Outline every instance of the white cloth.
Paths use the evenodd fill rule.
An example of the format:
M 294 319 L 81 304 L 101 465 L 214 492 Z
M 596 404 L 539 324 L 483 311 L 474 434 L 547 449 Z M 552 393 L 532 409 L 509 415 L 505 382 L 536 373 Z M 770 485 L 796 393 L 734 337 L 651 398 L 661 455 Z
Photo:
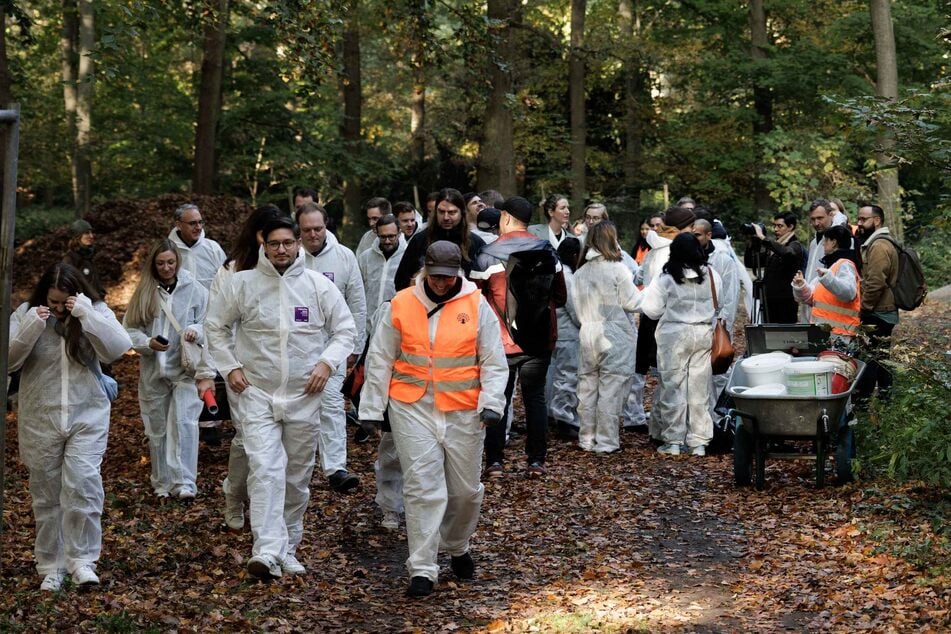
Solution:
M 371 228 L 362 235 L 357 247 L 354 252 L 355 256 L 358 257 L 364 252 L 371 248 L 377 237 L 375 230 Z M 327 232 L 328 237 L 333 234 Z
M 567 265 L 562 269 L 568 294 L 566 304 L 556 309 L 556 313 L 558 329 L 556 345 L 551 358 L 546 388 L 549 416 L 557 421 L 578 427 L 578 372 L 580 352 L 579 334 L 580 324 L 571 293 L 574 283 L 574 277 Z
M 139 406 L 150 450 L 151 484 L 155 493 L 161 495 L 183 491 L 197 493 L 198 421 L 203 406 L 196 388 L 196 378 L 214 378 L 215 371 L 207 366 L 200 368 L 195 378 L 183 371 L 181 363 L 181 337 L 171 323 L 164 310 L 160 309 L 157 315 L 147 327 L 129 327 L 127 314 L 124 324 L 132 342 L 132 347 L 139 355 Z M 177 284 L 171 293 L 158 289 L 160 301 L 168 305 L 183 331 L 192 329 L 198 337 L 196 341 L 203 345 L 203 323 L 208 303 L 208 292 L 190 276 L 186 269 L 179 270 Z M 150 339 L 160 335 L 168 341 L 169 349 L 163 352 L 158 352 L 149 347 Z
M 610 262 L 590 249 L 586 255 L 586 262 L 576 273 L 571 294 L 580 323 L 580 355 L 578 388 L 579 444 L 585 450 L 608 452 L 619 449 L 619 427 L 623 409 L 630 390 L 635 363 L 636 334 L 627 313 L 638 311 L 640 293 L 634 284 L 630 270 L 621 262 Z
M 104 498 L 100 468 L 107 441 L 111 405 L 96 377 L 86 364 L 68 357 L 64 338 L 56 333 L 57 318 L 51 315 L 46 321 L 38 317 L 36 308 L 23 303 L 12 315 L 10 326 L 9 371 L 22 370 L 19 391 L 18 433 L 20 458 L 29 471 L 29 485 L 36 527 L 35 555 L 37 572 L 42 576 L 64 569 L 71 573 L 85 565 L 95 565 L 101 550 L 101 516 Z M 71 318 L 79 320 L 84 336 L 82 352 L 95 362 L 112 362 L 131 347 L 131 340 L 105 303 L 92 304 L 88 298 L 79 294 Z
M 508 366 L 498 332 L 498 319 L 484 297 L 479 301 L 477 347 L 481 389 L 476 410 L 445 412 L 436 409 L 432 383 L 422 397 L 412 404 L 388 399 L 389 385 L 394 362 L 400 352 L 401 335 L 392 325 L 391 304 L 385 304 L 380 311 L 380 322 L 373 334 L 367 358 L 366 377 L 360 404 L 360 419 L 380 421 L 389 402 L 389 418 L 403 476 L 403 491 L 409 552 L 407 566 L 410 576 L 423 576 L 435 582 L 438 575 L 437 555 L 440 548 L 451 555 L 458 556 L 468 551 L 470 538 L 478 522 L 484 490 L 480 480 L 484 434 L 478 414 L 486 408 L 502 414 L 505 404 L 504 392 L 508 376 Z M 425 294 L 422 276 L 411 292 L 429 313 L 436 306 Z M 434 341 L 439 319 L 444 308 L 431 316 L 428 321 L 430 341 Z M 476 292 L 475 284 L 464 279 L 459 297 Z
M 697 274 L 691 270 L 685 270 L 685 281 L 680 285 L 667 273 L 662 274 L 645 290 L 641 307 L 644 314 L 659 321 L 656 332 L 658 363 L 660 380 L 654 398 L 651 423 L 659 425 L 659 429 L 651 430 L 667 444 L 685 444 L 690 447 L 706 445 L 712 438 L 712 420 L 709 408 L 712 371 L 710 365 L 714 312 L 710 282 L 711 274 L 718 288 L 722 287 L 722 280 L 716 271 L 708 269 L 702 283 L 697 283 Z
M 653 279 L 657 277 L 662 273 L 663 267 L 669 259 L 670 255 L 670 246 L 672 240 L 659 236 L 655 231 L 649 229 L 646 239 L 651 248 L 642 262 L 635 278 L 635 282 L 643 287 L 649 286 Z
M 321 398 L 331 389 L 329 380 L 323 393 L 308 395 L 303 391 L 315 366 L 321 361 L 331 368 L 341 367 L 352 350 L 357 327 L 341 294 L 326 277 L 306 269 L 301 254 L 281 276 L 265 257 L 262 248 L 256 268 L 235 273 L 231 285 L 223 285 L 206 319 L 206 333 L 216 366 L 225 378 L 235 368 L 242 368 L 251 386 L 238 395 L 232 406 L 233 417 L 241 431 L 249 463 L 248 485 L 254 556 L 268 554 L 280 560 L 295 552 L 303 530 L 303 514 L 309 498 L 308 486 L 314 465 Z
M 358 266 L 366 295 L 366 333 L 372 333 L 371 325 L 374 316 L 381 305 L 392 298 L 395 294 L 395 275 L 406 249 L 406 241 L 402 233 L 399 233 L 397 251 L 387 258 L 379 248 L 379 239 L 375 240 L 369 248 L 357 257 Z
M 206 289 L 209 289 L 212 282 L 219 269 L 226 260 L 226 256 L 220 245 L 215 241 L 206 237 L 204 231 L 193 245 L 189 246 L 185 244 L 176 228 L 172 228 L 167 238 L 174 243 L 178 249 L 182 260 L 180 268 L 188 271 L 191 276 Z
M 390 512 L 402 514 L 404 510 L 403 495 L 403 478 L 395 443 L 391 432 L 382 432 L 378 447 L 378 456 L 374 464 L 374 468 L 377 492 L 375 498 L 376 504 L 385 512 Z

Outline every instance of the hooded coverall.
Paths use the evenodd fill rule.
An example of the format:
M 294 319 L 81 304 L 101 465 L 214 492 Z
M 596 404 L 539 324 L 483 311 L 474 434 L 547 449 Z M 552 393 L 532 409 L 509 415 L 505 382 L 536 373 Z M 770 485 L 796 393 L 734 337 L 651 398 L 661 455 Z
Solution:
M 621 262 L 607 261 L 595 250 L 588 250 L 585 256 L 586 262 L 575 274 L 572 296 L 581 325 L 579 337 L 581 353 L 578 390 L 578 411 L 580 420 L 579 445 L 585 450 L 606 453 L 620 450 L 619 429 L 622 412 L 629 394 L 634 370 L 636 335 L 627 313 L 636 311 L 639 292 L 634 284 L 631 270 Z
M 558 332 L 556 344 L 552 356 L 549 370 L 547 394 L 549 416 L 559 422 L 567 424 L 575 428 L 579 428 L 578 407 L 578 372 L 580 351 L 579 336 L 580 323 L 571 293 L 574 282 L 573 275 L 568 267 L 564 267 L 563 271 L 568 294 L 566 305 L 556 309 Z
M 18 430 L 20 458 L 29 470 L 29 485 L 36 527 L 35 555 L 37 572 L 42 576 L 63 570 L 71 573 L 85 565 L 95 566 L 101 551 L 101 516 L 104 498 L 100 469 L 107 442 L 111 405 L 97 378 L 86 364 L 68 357 L 65 338 L 57 334 L 57 318 L 51 314 L 46 321 L 38 317 L 36 308 L 23 303 L 12 316 L 10 327 L 9 370 L 22 369 L 19 396 Z M 70 319 L 79 319 L 84 336 L 81 346 L 82 356 L 96 363 L 114 361 L 132 346 L 130 338 L 105 303 L 92 304 L 88 298 L 79 293 Z
M 196 388 L 196 378 L 214 378 L 216 372 L 206 365 L 198 369 L 195 377 L 186 373 L 181 364 L 181 337 L 161 307 L 149 327 L 128 327 L 126 318 L 123 322 L 132 341 L 133 348 L 140 356 L 139 402 L 146 435 L 149 441 L 151 464 L 151 485 L 157 495 L 177 494 L 181 491 L 197 493 L 198 421 L 203 406 Z M 203 345 L 203 323 L 208 303 L 208 292 L 183 269 L 178 272 L 177 283 L 170 294 L 162 288 L 156 289 L 161 303 L 168 305 L 182 329 L 195 331 L 198 343 Z M 154 336 L 162 336 L 168 340 L 169 349 L 159 353 L 148 346 Z
M 282 561 L 295 553 L 303 532 L 303 515 L 309 499 L 309 483 L 314 468 L 321 397 L 331 388 L 329 380 L 322 393 L 307 395 L 304 389 L 315 366 L 322 362 L 332 369 L 342 365 L 353 348 L 356 326 L 341 293 L 325 276 L 306 270 L 302 254 L 281 275 L 266 257 L 262 248 L 256 268 L 235 273 L 229 286 L 224 284 L 206 319 L 206 333 L 214 363 L 224 377 L 240 367 L 250 384 L 232 403 L 233 420 L 240 426 L 250 470 L 247 481 L 254 556 L 271 555 Z
M 436 582 L 438 574 L 437 555 L 440 549 L 459 557 L 469 551 L 469 541 L 478 522 L 484 489 L 480 481 L 484 431 L 481 427 L 479 413 L 486 409 L 501 413 L 505 404 L 504 392 L 508 376 L 508 366 L 499 335 L 498 318 L 481 295 L 478 300 L 476 352 L 480 387 L 476 408 L 445 412 L 437 408 L 433 380 L 427 380 L 424 393 L 414 402 L 403 402 L 389 396 L 394 365 L 401 354 L 402 333 L 394 325 L 392 304 L 381 306 L 379 325 L 373 334 L 367 358 L 366 380 L 361 397 L 360 420 L 382 421 L 388 403 L 390 423 L 404 478 L 403 491 L 409 552 L 406 566 L 411 577 L 422 576 Z M 423 289 L 424 280 L 421 276 L 414 287 L 402 291 L 420 304 L 428 315 L 428 334 L 430 348 L 436 340 L 440 319 L 472 319 L 459 308 L 462 299 L 479 292 L 471 281 L 463 280 L 461 291 L 438 310 Z
M 366 311 L 367 337 L 372 331 L 371 326 L 375 314 L 382 304 L 392 299 L 396 292 L 394 279 L 406 248 L 406 241 L 403 234 L 399 232 L 397 250 L 387 258 L 379 247 L 379 239 L 375 240 L 368 249 L 357 256 L 357 261 L 366 296 Z
M 173 227 L 167 238 L 176 245 L 182 260 L 180 268 L 188 271 L 194 279 L 206 289 L 209 289 L 218 270 L 226 260 L 226 255 L 218 243 L 207 237 L 204 230 L 196 242 L 190 246 L 186 245 L 180 236 L 177 229 Z

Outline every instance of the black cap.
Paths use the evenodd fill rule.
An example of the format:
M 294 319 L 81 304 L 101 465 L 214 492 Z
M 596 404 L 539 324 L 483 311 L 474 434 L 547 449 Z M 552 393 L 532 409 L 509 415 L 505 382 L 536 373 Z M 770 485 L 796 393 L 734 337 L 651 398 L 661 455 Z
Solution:
M 529 201 L 522 197 L 514 196 L 503 201 L 499 207 L 500 210 L 508 213 L 515 218 L 525 224 L 530 224 L 534 211 L 534 207 Z
M 500 210 L 493 207 L 488 207 L 483 209 L 478 213 L 477 220 L 477 228 L 484 231 L 490 231 L 499 228 L 501 214 Z

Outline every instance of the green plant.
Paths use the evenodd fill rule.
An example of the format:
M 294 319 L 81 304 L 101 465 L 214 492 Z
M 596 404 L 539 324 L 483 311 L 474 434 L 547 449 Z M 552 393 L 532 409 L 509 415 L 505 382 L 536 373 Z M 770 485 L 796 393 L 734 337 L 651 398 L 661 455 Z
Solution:
M 49 232 L 59 226 L 71 223 L 75 218 L 75 211 L 69 208 L 55 207 L 50 208 L 36 205 L 18 209 L 16 213 L 15 238 L 18 243 Z

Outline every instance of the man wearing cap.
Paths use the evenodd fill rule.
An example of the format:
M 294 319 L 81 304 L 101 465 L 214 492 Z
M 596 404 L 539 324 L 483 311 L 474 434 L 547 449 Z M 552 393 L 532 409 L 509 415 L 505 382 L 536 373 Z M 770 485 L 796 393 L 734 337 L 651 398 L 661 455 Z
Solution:
M 567 293 L 564 276 L 556 254 L 548 240 L 539 239 L 527 231 L 535 207 L 523 197 L 512 197 L 500 204 L 500 238 L 483 249 L 470 276 L 484 291 L 487 299 L 499 318 L 498 324 L 508 363 L 509 373 L 506 389 L 506 406 L 504 411 L 508 412 L 514 390 L 516 377 L 520 382 L 521 392 L 525 407 L 527 435 L 525 447 L 529 477 L 540 477 L 546 473 L 545 464 L 547 449 L 547 405 L 545 399 L 546 376 L 557 338 L 557 323 L 554 309 L 566 305 Z M 546 252 L 553 258 L 556 273 L 549 290 L 552 320 L 547 351 L 528 353 L 515 343 L 506 315 L 508 291 L 506 270 L 511 256 L 527 252 Z M 486 437 L 486 477 L 497 478 L 503 475 L 503 453 L 506 432 L 505 425 L 487 428 Z
M 178 249 L 181 259 L 180 267 L 188 270 L 192 277 L 208 290 L 218 270 L 227 258 L 224 251 L 217 242 L 205 236 L 203 218 L 196 204 L 186 203 L 177 208 L 174 213 L 175 225 L 168 236 Z
M 508 372 L 495 314 L 474 284 L 462 277 L 462 254 L 456 243 L 436 240 L 426 251 L 423 271 L 413 286 L 397 293 L 393 300 L 379 309 L 379 321 L 369 347 L 360 410 L 360 420 L 381 424 L 388 406 L 388 417 L 404 478 L 403 489 L 409 556 L 406 563 L 411 580 L 408 594 L 417 598 L 431 593 L 438 576 L 437 556 L 440 547 L 451 556 L 451 568 L 457 579 L 472 579 L 475 568 L 468 544 L 478 522 L 484 490 L 480 480 L 484 428 L 500 425 Z
M 472 232 L 482 238 L 486 245 L 490 244 L 498 239 L 499 227 L 501 213 L 497 208 L 491 207 L 486 207 L 479 211 L 477 218 L 476 227 Z
M 78 219 L 71 224 L 72 236 L 69 243 L 69 249 L 63 257 L 63 261 L 77 268 L 84 276 L 92 288 L 99 293 L 100 299 L 105 300 L 105 290 L 93 260 L 95 252 L 94 242 L 95 238 L 91 224 L 83 219 Z

